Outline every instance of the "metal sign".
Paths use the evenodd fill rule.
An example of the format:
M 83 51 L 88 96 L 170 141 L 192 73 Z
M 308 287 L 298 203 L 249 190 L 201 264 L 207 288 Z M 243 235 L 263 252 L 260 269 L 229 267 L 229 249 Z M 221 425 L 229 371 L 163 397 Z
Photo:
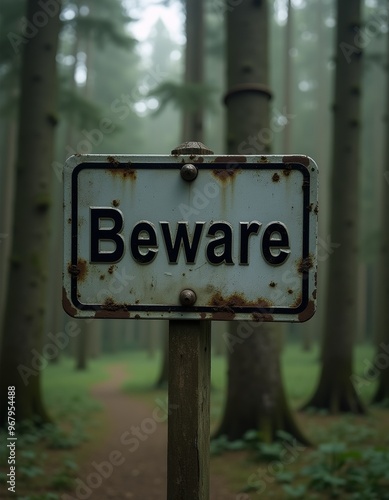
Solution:
M 204 155 L 134 156 L 76 155 L 68 158 L 64 171 L 65 255 L 63 305 L 67 313 L 74 317 L 197 319 L 306 322 L 314 313 L 316 305 L 317 178 L 318 170 L 314 161 L 306 156 L 228 156 Z

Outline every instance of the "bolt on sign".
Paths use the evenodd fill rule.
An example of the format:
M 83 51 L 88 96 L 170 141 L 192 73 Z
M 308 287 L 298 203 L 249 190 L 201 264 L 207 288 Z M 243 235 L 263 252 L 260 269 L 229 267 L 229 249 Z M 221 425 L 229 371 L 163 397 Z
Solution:
M 64 171 L 65 256 L 63 302 L 65 311 L 73 317 L 198 319 L 303 322 L 315 313 L 316 297 L 318 187 L 318 169 L 314 161 L 307 156 L 236 156 L 198 155 L 134 156 L 76 155 L 68 158 Z

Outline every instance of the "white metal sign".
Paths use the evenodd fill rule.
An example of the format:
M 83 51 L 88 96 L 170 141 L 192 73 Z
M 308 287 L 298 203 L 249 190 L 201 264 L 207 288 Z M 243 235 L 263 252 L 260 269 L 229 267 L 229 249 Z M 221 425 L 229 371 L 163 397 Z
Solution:
M 65 311 L 73 317 L 195 319 L 273 321 L 305 321 L 314 314 L 316 305 L 317 183 L 317 166 L 313 160 L 305 156 L 136 156 L 75 155 L 68 159 L 64 170 L 65 256 L 63 302 Z

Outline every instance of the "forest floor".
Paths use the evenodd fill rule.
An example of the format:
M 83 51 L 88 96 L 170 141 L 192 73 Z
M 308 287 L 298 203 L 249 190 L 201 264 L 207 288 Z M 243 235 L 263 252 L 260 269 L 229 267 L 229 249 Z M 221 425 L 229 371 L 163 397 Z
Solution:
M 7 456 L 6 448 L 0 445 L 0 498 L 20 500 L 65 500 L 136 499 L 149 500 L 166 498 L 167 389 L 154 389 L 161 364 L 160 353 L 154 357 L 145 351 L 127 351 L 91 360 L 86 371 L 74 370 L 74 359 L 63 356 L 60 363 L 48 365 L 43 372 L 43 389 L 46 404 L 54 424 L 41 428 L 31 425 L 23 430 L 18 427 L 16 495 L 6 491 Z M 314 444 L 314 448 L 291 447 L 284 436 L 280 442 L 271 445 L 244 439 L 229 443 L 220 438 L 211 442 L 211 500 L 252 500 L 260 498 L 283 500 L 298 498 L 305 500 L 325 500 L 329 498 L 389 500 L 389 453 L 388 408 L 369 407 L 368 415 L 329 415 L 325 412 L 293 412 L 299 425 Z M 289 344 L 284 354 L 285 385 L 292 409 L 297 409 L 312 392 L 318 376 L 317 349 L 304 354 L 298 345 Z M 211 432 L 215 431 L 223 413 L 226 381 L 226 357 L 215 355 L 212 359 Z M 356 373 L 363 376 L 367 359 L 373 358 L 372 346 L 356 346 Z M 366 403 L 371 399 L 376 384 L 362 379 L 361 395 Z M 6 436 L 0 432 L 0 444 Z
M 101 404 L 107 415 L 109 433 L 99 449 L 95 450 L 87 463 L 81 467 L 78 477 L 86 484 L 93 484 L 93 476 L 96 481 L 96 488 L 89 497 L 94 500 L 106 500 L 106 498 L 144 500 L 162 500 L 166 498 L 167 450 L 167 438 L 166 407 L 160 399 L 154 408 L 148 404 L 123 392 L 122 385 L 128 379 L 128 375 L 124 367 L 119 365 L 109 367 L 110 379 L 98 384 L 92 390 L 92 394 Z M 229 491 L 222 477 L 212 474 L 211 479 L 210 496 L 211 500 L 236 500 L 237 494 Z M 100 469 L 101 473 L 106 476 L 98 480 L 96 474 L 96 464 L 100 464 L 105 463 Z M 150 434 L 145 434 L 139 429 L 139 438 L 135 437 L 137 430 L 131 431 L 132 426 L 145 429 Z M 88 490 L 80 491 L 86 495 Z M 156 415 L 157 422 L 152 416 Z

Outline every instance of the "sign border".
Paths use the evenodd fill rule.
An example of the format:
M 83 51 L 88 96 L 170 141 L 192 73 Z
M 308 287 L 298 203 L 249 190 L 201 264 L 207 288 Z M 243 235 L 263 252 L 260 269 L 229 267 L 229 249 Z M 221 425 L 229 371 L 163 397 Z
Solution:
M 311 197 L 312 185 L 316 179 L 316 175 L 312 176 L 312 172 L 317 172 L 317 166 L 310 158 L 302 156 L 269 156 L 267 162 L 247 162 L 247 158 L 265 158 L 263 157 L 235 157 L 235 162 L 228 161 L 229 156 L 219 156 L 216 164 L 214 155 L 204 155 L 201 162 L 195 161 L 193 157 L 179 156 L 179 163 L 176 156 L 137 156 L 117 155 L 111 158 L 104 155 L 80 155 L 71 157 L 66 164 L 72 163 L 70 192 L 71 206 L 71 253 L 70 266 L 77 266 L 78 258 L 77 254 L 78 246 L 78 176 L 85 169 L 105 169 L 110 168 L 129 169 L 129 159 L 131 159 L 131 169 L 166 170 L 171 169 L 180 170 L 183 163 L 195 163 L 198 170 L 221 170 L 225 169 L 258 170 L 285 170 L 287 165 L 288 170 L 297 170 L 302 174 L 303 208 L 302 254 L 301 261 L 309 262 L 312 257 L 310 253 L 310 238 L 312 202 Z M 95 312 L 95 317 L 108 318 L 123 318 L 126 311 L 129 318 L 139 318 L 139 313 L 168 313 L 161 316 L 152 315 L 152 318 L 170 318 L 171 313 L 182 313 L 182 318 L 176 316 L 170 319 L 209 319 L 229 319 L 235 319 L 235 316 L 244 314 L 253 316 L 260 315 L 264 321 L 271 321 L 268 317 L 282 314 L 286 318 L 282 321 L 293 321 L 288 316 L 297 316 L 308 310 L 308 314 L 301 319 L 295 321 L 306 321 L 315 313 L 315 303 L 310 307 L 309 275 L 312 271 L 312 266 L 301 266 L 302 294 L 300 305 L 293 307 L 284 307 L 231 305 L 219 307 L 211 305 L 207 306 L 157 305 L 150 304 L 144 305 L 122 305 L 119 311 L 108 311 L 103 304 L 85 304 L 79 301 L 77 287 L 77 275 L 70 273 L 70 291 L 71 305 L 64 298 L 64 307 L 66 312 L 76 318 L 75 311 Z M 68 273 L 69 264 L 65 259 L 65 269 L 64 274 Z M 316 268 L 317 259 L 311 264 Z M 89 313 L 80 317 L 92 317 Z M 309 165 L 314 167 L 309 172 Z M 157 158 L 164 161 L 155 162 Z M 100 158 L 106 161 L 95 161 Z M 142 315 L 146 320 L 149 316 Z M 218 317 L 218 313 L 225 317 Z M 141 161 L 149 159 L 154 161 Z

